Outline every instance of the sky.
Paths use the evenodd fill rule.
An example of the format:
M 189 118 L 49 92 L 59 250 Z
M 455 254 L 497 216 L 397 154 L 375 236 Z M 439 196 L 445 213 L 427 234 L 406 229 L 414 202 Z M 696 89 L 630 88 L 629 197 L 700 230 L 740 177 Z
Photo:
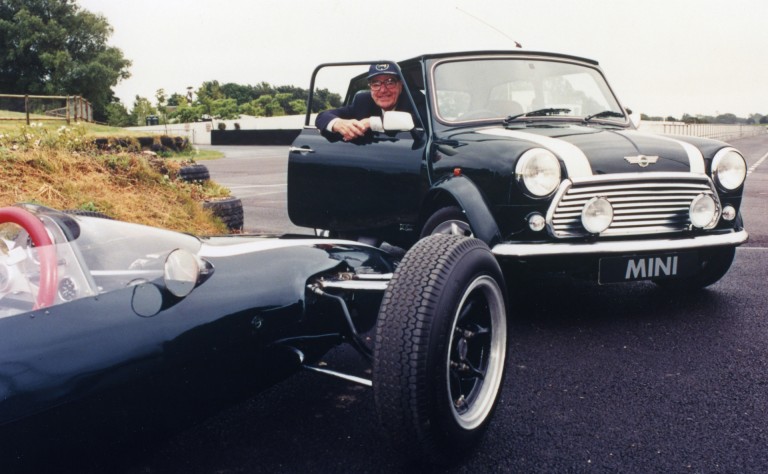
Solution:
M 154 101 L 157 89 L 185 94 L 188 86 L 198 89 L 204 81 L 216 80 L 221 83 L 291 85 L 308 89 L 312 70 L 322 62 L 381 60 L 401 60 L 427 53 L 492 49 L 514 49 L 516 40 L 527 50 L 565 53 L 597 60 L 621 102 L 636 112 L 652 116 L 713 115 L 732 113 L 744 118 L 754 113 L 768 115 L 768 0 L 394 0 L 376 1 L 340 0 L 76 0 L 83 9 L 104 15 L 115 31 L 108 43 L 119 48 L 132 63 L 130 78 L 119 83 L 113 90 L 127 108 L 132 108 L 136 94 Z

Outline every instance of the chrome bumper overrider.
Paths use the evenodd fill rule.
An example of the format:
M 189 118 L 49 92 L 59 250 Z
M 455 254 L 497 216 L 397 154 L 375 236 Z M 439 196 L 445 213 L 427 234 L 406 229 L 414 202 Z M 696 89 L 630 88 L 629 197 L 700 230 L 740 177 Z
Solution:
M 748 241 L 748 234 L 746 230 L 724 234 L 707 235 L 676 239 L 659 239 L 599 242 L 559 243 L 538 243 L 534 244 L 518 243 L 502 243 L 495 245 L 492 249 L 493 254 L 500 257 L 514 257 L 518 258 L 532 257 L 580 255 L 603 254 L 623 254 L 641 252 L 675 251 L 724 246 L 736 246 Z

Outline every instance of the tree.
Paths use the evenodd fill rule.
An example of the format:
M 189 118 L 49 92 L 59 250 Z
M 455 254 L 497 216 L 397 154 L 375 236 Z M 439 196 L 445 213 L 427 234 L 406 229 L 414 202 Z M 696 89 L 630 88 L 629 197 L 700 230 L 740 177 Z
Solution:
M 221 92 L 228 98 L 235 99 L 238 105 L 245 104 L 258 97 L 257 93 L 252 86 L 232 83 L 228 83 L 221 86 Z
M 168 98 L 167 105 L 170 106 L 179 106 L 183 104 L 187 105 L 189 102 L 186 96 L 178 93 L 174 93 Z
M 189 93 L 186 100 L 178 93 L 172 94 L 165 104 L 176 106 L 174 112 L 169 114 L 169 119 L 180 122 L 200 121 L 205 114 L 220 119 L 236 119 L 240 114 L 259 117 L 267 117 L 289 115 L 306 114 L 308 91 L 295 86 L 273 86 L 266 82 L 253 85 L 244 85 L 233 83 L 220 84 L 217 80 L 203 82 L 197 92 L 195 101 Z M 341 106 L 341 96 L 324 89 L 318 89 L 315 93 L 313 101 L 313 112 Z M 162 105 L 158 98 L 158 108 Z
M 724 113 L 726 114 L 721 114 L 716 117 L 715 118 L 714 122 L 720 124 L 737 124 L 740 120 L 732 113 Z
M 301 115 L 306 113 L 306 105 L 307 105 L 305 100 L 299 100 L 294 100 L 289 103 L 292 113 Z
M 135 99 L 133 108 L 131 113 L 133 120 L 133 124 L 142 126 L 146 124 L 146 117 L 150 115 L 154 115 L 158 112 L 152 105 L 148 99 L 141 97 L 137 95 Z
M 163 88 L 157 90 L 155 96 L 157 103 L 157 110 L 159 113 L 163 124 L 168 124 L 167 101 L 167 97 Z
M 105 112 L 107 124 L 117 127 L 124 127 L 137 125 L 123 104 L 119 102 L 112 102 L 106 106 Z
M 92 103 L 95 120 L 106 120 L 106 107 L 115 99 L 112 89 L 120 80 L 128 78 L 131 62 L 123 57 L 122 51 L 106 44 L 113 30 L 104 17 L 81 9 L 74 0 L 1 0 L 0 5 L 0 89 L 3 93 L 64 95 L 81 95 Z
M 219 99 L 211 102 L 210 115 L 217 119 L 226 120 L 239 118 L 239 113 L 236 101 L 233 99 Z
M 204 103 L 208 100 L 214 100 L 223 99 L 227 97 L 222 91 L 219 82 L 214 80 L 215 81 L 205 81 L 197 91 L 197 99 L 200 103 Z

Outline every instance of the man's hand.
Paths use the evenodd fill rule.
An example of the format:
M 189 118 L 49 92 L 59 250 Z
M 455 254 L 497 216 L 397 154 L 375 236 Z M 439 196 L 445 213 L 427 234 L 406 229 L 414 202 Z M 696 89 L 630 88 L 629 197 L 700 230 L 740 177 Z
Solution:
M 369 119 L 358 120 L 352 119 L 348 120 L 344 119 L 339 119 L 334 122 L 332 131 L 341 134 L 343 139 L 347 141 L 363 136 L 370 127 Z

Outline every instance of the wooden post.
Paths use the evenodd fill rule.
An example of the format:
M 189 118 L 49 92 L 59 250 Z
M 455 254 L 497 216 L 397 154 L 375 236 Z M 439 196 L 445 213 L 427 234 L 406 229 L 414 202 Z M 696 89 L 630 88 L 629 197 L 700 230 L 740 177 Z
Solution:
M 29 126 L 30 124 L 29 102 L 29 96 L 27 95 L 24 96 L 25 102 L 26 124 Z
M 68 96 L 66 96 L 66 121 L 67 125 L 70 125 L 70 97 Z

